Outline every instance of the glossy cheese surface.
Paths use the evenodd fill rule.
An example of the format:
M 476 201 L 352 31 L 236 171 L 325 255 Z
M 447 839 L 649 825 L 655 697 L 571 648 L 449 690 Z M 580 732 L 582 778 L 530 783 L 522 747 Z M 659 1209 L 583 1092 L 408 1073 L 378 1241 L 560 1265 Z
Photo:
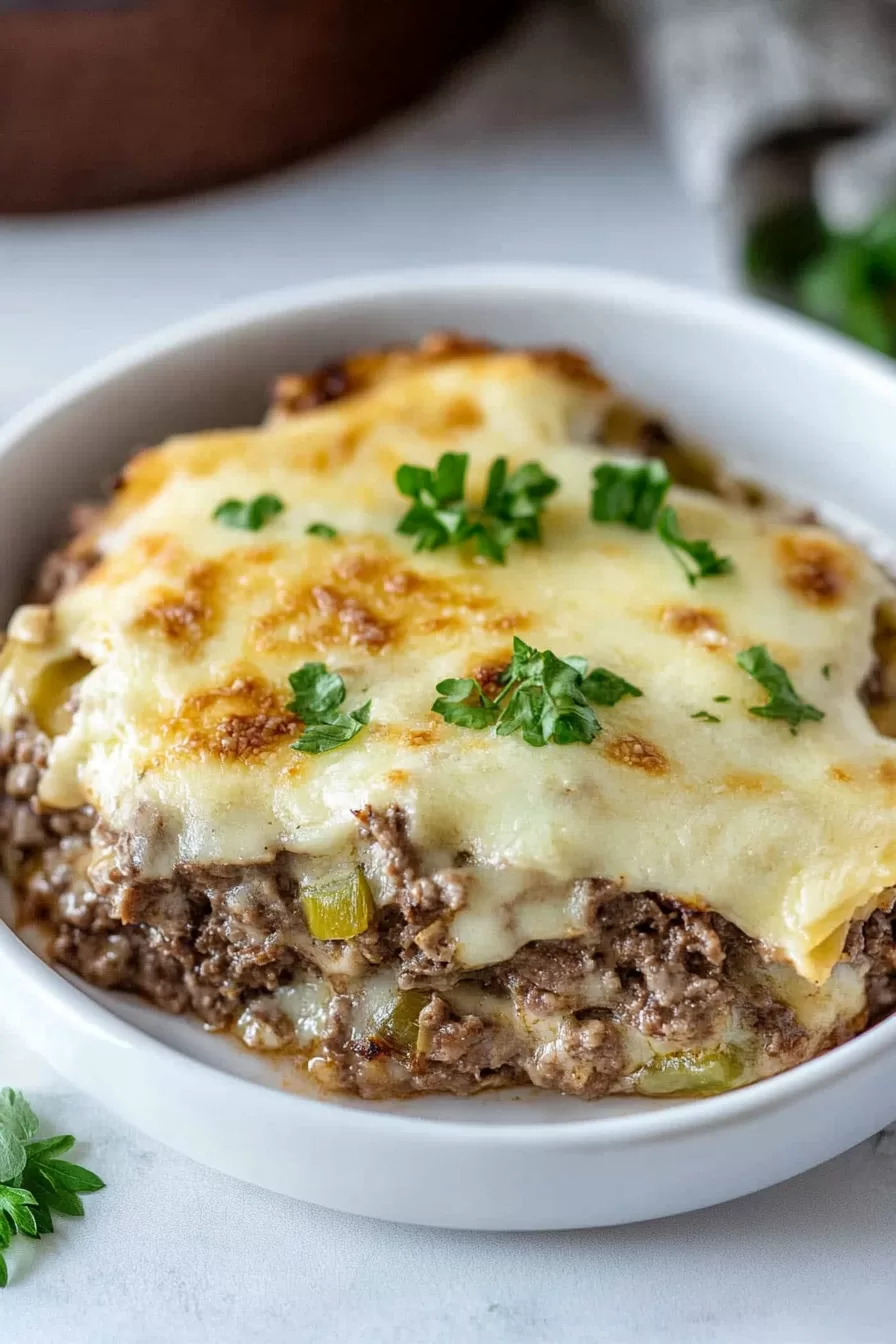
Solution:
M 102 558 L 83 580 L 57 600 L 49 628 L 29 635 L 28 614 L 14 618 L 0 682 L 0 712 L 9 720 L 28 708 L 43 667 L 76 654 L 90 662 L 71 725 L 55 739 L 41 794 L 53 806 L 94 805 L 113 831 L 126 833 L 143 876 L 169 876 L 177 864 L 264 862 L 283 849 L 339 865 L 351 860 L 360 807 L 399 804 L 408 814 L 410 836 L 436 867 L 463 855 L 472 872 L 466 904 L 453 920 L 459 962 L 473 966 L 503 959 L 528 939 L 566 936 L 583 927 L 575 880 L 595 876 L 717 910 L 812 978 L 823 979 L 839 954 L 847 921 L 875 905 L 896 876 L 896 748 L 871 725 L 856 692 L 870 669 L 874 609 L 893 587 L 859 550 L 820 528 L 794 525 L 688 490 L 670 491 L 685 536 L 705 538 L 735 562 L 735 573 L 689 585 L 673 556 L 654 534 L 588 520 L 594 438 L 609 396 L 602 383 L 559 361 L 515 354 L 469 354 L 458 359 L 414 364 L 340 401 L 257 429 L 181 437 L 137 456 L 89 539 Z M 513 637 L 618 672 L 644 693 L 596 711 L 603 729 L 591 745 L 530 747 L 520 738 L 450 726 L 431 711 L 437 681 L 507 663 Z M 406 507 L 393 482 L 402 462 L 433 466 L 443 451 L 470 453 L 469 493 L 479 498 L 490 461 L 505 454 L 513 467 L 535 459 L 562 483 L 544 513 L 543 544 L 512 544 L 502 567 L 453 547 L 423 555 L 394 530 Z M 323 661 L 345 678 L 348 709 L 372 700 L 370 725 L 344 748 L 313 757 L 291 749 L 300 729 L 288 710 L 288 674 L 310 660 Z M 734 662 L 738 651 L 763 643 L 824 718 L 791 735 L 786 724 L 752 716 L 766 695 Z M 219 502 L 277 495 L 286 508 L 259 532 L 236 531 L 212 520 Z M 316 520 L 338 529 L 333 541 L 305 534 Z

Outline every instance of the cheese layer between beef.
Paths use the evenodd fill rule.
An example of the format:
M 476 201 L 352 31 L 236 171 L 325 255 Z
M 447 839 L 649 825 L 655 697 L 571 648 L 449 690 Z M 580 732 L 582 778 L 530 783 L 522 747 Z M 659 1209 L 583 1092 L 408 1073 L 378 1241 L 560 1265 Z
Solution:
M 892 587 L 861 552 L 820 528 L 795 526 L 680 488 L 670 492 L 685 536 L 707 538 L 737 569 L 690 588 L 674 557 L 655 535 L 588 520 L 590 476 L 598 450 L 588 441 L 608 394 L 530 356 L 476 355 L 410 371 L 362 394 L 262 429 L 180 437 L 136 457 L 92 538 L 103 560 L 56 603 L 53 635 L 45 646 L 9 643 L 0 704 L 7 719 L 23 708 L 39 666 L 77 651 L 91 662 L 71 729 L 55 741 L 41 796 L 53 806 L 90 802 L 115 831 L 129 834 L 143 875 L 165 877 L 176 865 L 262 862 L 284 849 L 339 867 L 351 861 L 358 808 L 399 804 L 431 866 L 450 864 L 461 850 L 474 868 L 467 904 L 454 920 L 458 962 L 473 966 L 501 960 L 530 938 L 568 936 L 582 927 L 573 880 L 597 875 L 717 911 L 820 981 L 841 950 L 846 922 L 872 908 L 896 877 L 896 749 L 872 727 L 856 693 L 870 666 L 874 608 Z M 644 694 L 597 711 L 603 729 L 591 745 L 531 747 L 520 738 L 452 727 L 430 711 L 437 681 L 507 661 L 514 633 L 536 647 L 584 657 L 633 681 Z M 433 464 L 445 450 L 471 454 L 470 494 L 480 496 L 490 460 L 538 461 L 563 483 L 544 513 L 544 545 L 512 545 L 505 566 L 482 563 L 453 547 L 422 555 L 394 529 L 406 506 L 393 484 L 400 463 Z M 348 709 L 371 699 L 371 724 L 346 747 L 314 757 L 291 749 L 299 729 L 286 710 L 289 673 L 311 659 L 324 661 L 346 679 Z M 734 663 L 737 651 L 763 643 L 825 718 L 791 735 L 786 724 L 750 715 L 765 693 Z M 211 518 L 221 500 L 277 494 L 286 509 L 258 533 L 229 529 Z M 305 534 L 315 520 L 338 529 L 335 541 Z

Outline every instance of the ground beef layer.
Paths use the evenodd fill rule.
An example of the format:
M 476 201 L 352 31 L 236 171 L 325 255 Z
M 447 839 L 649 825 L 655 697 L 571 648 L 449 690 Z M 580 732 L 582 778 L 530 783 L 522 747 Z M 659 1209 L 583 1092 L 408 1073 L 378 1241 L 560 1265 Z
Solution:
M 185 869 L 166 881 L 140 882 L 125 841 L 109 833 L 88 808 L 63 812 L 42 810 L 36 792 L 50 743 L 24 720 L 0 744 L 0 839 L 23 919 L 45 924 L 51 959 L 99 987 L 136 993 L 169 1012 L 195 1014 L 212 1029 L 237 1028 L 247 1044 L 294 1053 L 323 1087 L 373 1096 L 435 1090 L 462 1093 L 521 1081 L 585 1097 L 644 1090 L 641 1082 L 658 1054 L 668 1083 L 657 1091 L 718 1090 L 790 1067 L 855 1033 L 896 1004 L 896 957 L 893 918 L 882 910 L 852 929 L 843 964 L 865 981 L 864 1005 L 849 1018 L 808 1026 L 775 981 L 775 968 L 755 944 L 719 915 L 689 908 L 656 892 L 626 892 L 599 878 L 580 884 L 588 919 L 583 935 L 562 941 L 529 943 L 504 963 L 471 972 L 453 963 L 449 916 L 463 903 L 464 864 L 430 874 L 410 841 L 399 809 L 358 814 L 358 861 L 380 874 L 376 914 L 366 932 L 347 940 L 318 940 L 307 929 L 290 854 L 262 866 Z M 313 1034 L 287 1010 L 298 986 L 316 994 L 319 1007 Z M 382 1011 L 383 993 L 391 998 L 391 1015 Z

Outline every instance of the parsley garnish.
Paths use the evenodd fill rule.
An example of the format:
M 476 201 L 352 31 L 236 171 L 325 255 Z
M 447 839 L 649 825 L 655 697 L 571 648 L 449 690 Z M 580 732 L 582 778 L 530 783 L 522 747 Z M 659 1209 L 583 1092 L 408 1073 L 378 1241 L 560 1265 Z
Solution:
M 773 660 L 765 646 L 757 645 L 739 653 L 736 658 L 738 665 L 759 683 L 769 695 L 769 701 L 764 705 L 750 707 L 750 714 L 772 719 L 781 719 L 788 723 L 793 736 L 802 722 L 819 721 L 825 717 L 823 712 L 802 699 L 795 690 L 785 669 Z
M 699 720 L 710 723 L 720 723 L 722 719 L 704 710 L 702 710 L 695 713 L 690 716 L 692 719 Z
M 214 510 L 213 519 L 229 527 L 252 531 L 258 531 L 271 519 L 284 510 L 285 506 L 277 496 L 270 494 L 261 494 L 246 503 L 237 499 L 226 499 Z
M 8 1285 L 8 1269 L 3 1253 L 18 1233 L 34 1239 L 54 1231 L 52 1212 L 83 1217 L 84 1209 L 78 1194 L 101 1190 L 105 1183 L 91 1171 L 60 1158 L 76 1143 L 70 1134 L 36 1141 L 38 1119 L 21 1093 L 5 1087 L 0 1092 L 0 1288 Z
M 359 708 L 346 714 L 339 711 L 346 694 L 344 680 L 336 673 L 330 672 L 323 663 L 309 662 L 288 676 L 293 698 L 285 707 L 302 719 L 305 729 L 296 742 L 292 744 L 294 750 L 317 755 L 334 749 L 352 740 L 369 721 L 371 702 L 367 702 Z
M 832 666 L 829 662 L 828 664 L 823 665 L 821 669 L 821 673 L 825 680 L 829 680 L 831 676 Z
M 395 477 L 399 492 L 415 501 L 396 527 L 400 534 L 416 537 L 416 551 L 429 551 L 475 539 L 478 554 L 497 563 L 504 563 L 506 548 L 513 541 L 540 541 L 540 515 L 545 501 L 558 487 L 558 480 L 548 475 L 537 462 L 525 464 L 509 474 L 505 457 L 495 459 L 489 471 L 485 500 L 480 509 L 466 502 L 464 497 L 469 455 L 448 453 L 441 456 L 434 470 L 407 464 L 400 466 Z
M 700 578 L 730 573 L 735 568 L 731 559 L 717 554 L 709 542 L 702 540 L 689 541 L 682 536 L 676 510 L 662 505 L 671 481 L 665 463 L 657 459 L 635 465 L 604 462 L 592 471 L 594 486 L 591 497 L 591 517 L 594 522 L 617 522 L 644 531 L 654 529 L 678 562 L 691 586 Z
M 597 522 L 617 522 L 645 531 L 652 529 L 655 523 L 670 483 L 669 473 L 664 463 L 658 459 L 636 464 L 603 462 L 592 472 L 591 519 Z
M 689 584 L 694 587 L 698 579 L 731 573 L 734 568 L 733 561 L 728 557 L 719 555 L 707 540 L 688 541 L 681 533 L 676 510 L 668 506 L 661 511 L 657 521 L 657 534 L 670 550 L 681 567 Z
M 337 529 L 324 522 L 313 522 L 306 527 L 305 531 L 306 535 L 311 535 L 326 539 L 333 539 L 339 536 Z
M 718 695 L 713 697 L 713 703 L 726 703 L 730 702 L 731 697 L 727 695 Z
M 436 685 L 439 696 L 431 708 L 452 724 L 479 730 L 494 726 L 498 736 L 519 731 L 529 745 L 539 747 L 551 742 L 560 745 L 591 742 L 602 728 L 589 704 L 612 705 L 625 696 L 641 697 L 642 692 L 624 679 L 602 668 L 597 668 L 588 673 L 586 660 L 578 657 L 560 659 L 550 651 L 538 651 L 515 636 L 512 661 L 504 676 L 504 685 L 496 697 L 490 698 L 473 678 L 449 678 Z

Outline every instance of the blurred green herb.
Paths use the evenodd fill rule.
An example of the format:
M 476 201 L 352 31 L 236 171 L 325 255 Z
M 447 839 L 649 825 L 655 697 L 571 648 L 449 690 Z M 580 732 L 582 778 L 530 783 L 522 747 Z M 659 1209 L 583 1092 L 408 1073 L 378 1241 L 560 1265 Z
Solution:
M 236 499 L 227 499 L 217 506 L 213 514 L 213 520 L 229 527 L 252 531 L 258 531 L 269 521 L 284 510 L 285 506 L 278 496 L 270 494 L 262 494 L 246 502 Z
M 779 301 L 887 355 L 896 355 L 896 205 L 885 208 L 863 229 L 849 234 L 827 228 L 813 205 L 791 206 L 757 223 L 750 232 L 745 253 L 745 269 L 753 290 Z

